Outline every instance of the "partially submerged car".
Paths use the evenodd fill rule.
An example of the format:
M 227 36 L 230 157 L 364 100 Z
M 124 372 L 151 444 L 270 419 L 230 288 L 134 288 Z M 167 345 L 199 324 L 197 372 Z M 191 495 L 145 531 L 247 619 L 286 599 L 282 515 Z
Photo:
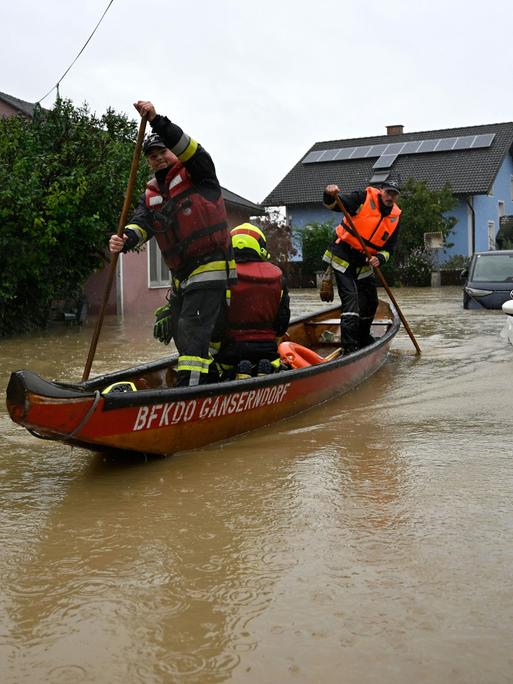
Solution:
M 503 303 L 513 299 L 513 250 L 496 250 L 498 251 L 477 252 L 473 255 L 468 269 L 461 272 L 461 276 L 467 278 L 463 290 L 463 309 L 501 309 Z

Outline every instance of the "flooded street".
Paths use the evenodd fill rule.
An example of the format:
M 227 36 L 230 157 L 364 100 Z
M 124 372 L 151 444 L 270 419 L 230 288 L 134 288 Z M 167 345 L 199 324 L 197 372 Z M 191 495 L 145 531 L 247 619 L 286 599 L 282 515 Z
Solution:
M 227 681 L 244 684 L 414 684 L 510 684 L 513 680 L 513 347 L 498 336 L 504 323 L 502 313 L 463 311 L 461 288 L 393 290 L 423 352 L 420 359 L 403 328 L 395 339 L 386 365 L 356 390 L 304 414 L 221 445 L 150 461 L 138 456 L 111 458 L 36 438 L 10 421 L 5 406 L 5 390 L 11 371 L 26 367 L 48 378 L 79 381 L 87 358 L 94 320 L 86 328 L 68 327 L 0 342 L 0 578 L 0 681 L 4 684 L 169 684 L 210 684 Z M 101 334 L 91 376 L 161 356 L 163 347 L 152 339 L 152 312 L 143 312 L 140 321 L 108 319 Z M 316 290 L 293 292 L 295 313 L 321 306 Z

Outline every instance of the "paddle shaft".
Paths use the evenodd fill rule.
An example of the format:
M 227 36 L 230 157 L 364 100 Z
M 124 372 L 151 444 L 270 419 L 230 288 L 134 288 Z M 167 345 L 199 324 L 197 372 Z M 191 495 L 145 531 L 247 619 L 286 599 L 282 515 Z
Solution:
M 416 349 L 416 354 L 421 354 L 421 350 L 400 308 L 383 275 L 379 266 L 373 266 L 374 270 L 377 274 L 390 299 L 397 311 L 401 321 Z M 338 194 L 336 194 L 335 199 L 338 206 L 344 215 L 355 236 L 360 244 L 369 261 L 372 255 L 370 253 L 354 224 L 352 218 L 343 203 Z
M 117 235 L 122 237 L 130 207 L 133 190 L 136 180 L 138 167 L 140 159 L 147 119 L 145 114 L 141 119 L 131 165 L 130 173 L 122 210 L 120 216 L 117 229 Z M 107 281 L 102 302 L 82 377 L 82 382 L 88 379 L 95 353 L 103 322 L 106 308 L 111 291 L 118 260 L 119 253 L 114 253 L 111 257 Z

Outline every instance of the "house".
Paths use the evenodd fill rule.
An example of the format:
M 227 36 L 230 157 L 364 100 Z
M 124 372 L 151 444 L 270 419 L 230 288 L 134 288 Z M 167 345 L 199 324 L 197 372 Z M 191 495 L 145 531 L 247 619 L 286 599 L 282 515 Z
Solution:
M 22 115 L 32 119 L 35 103 L 30 103 L 19 99 L 2 92 L 0 92 L 0 116 L 7 117 L 17 115 Z
M 453 246 L 445 250 L 446 257 L 457 254 L 467 256 L 476 251 L 495 249 L 497 234 L 501 225 L 509 225 L 513 214 L 513 122 L 447 129 L 405 133 L 402 125 L 388 126 L 386 135 L 360 138 L 316 142 L 262 202 L 262 206 L 285 206 L 288 219 L 298 231 L 311 221 L 323 222 L 334 219 L 334 213 L 322 206 L 323 189 L 329 183 L 336 183 L 346 192 L 364 188 L 371 183 L 378 185 L 389 178 L 399 179 L 403 183 L 410 178 L 425 181 L 429 190 L 440 190 L 448 181 L 458 202 L 451 214 L 458 220 L 450 239 Z
M 144 245 L 140 252 L 132 252 L 119 255 L 116 276 L 105 313 L 127 314 L 156 308 L 164 303 L 166 294 L 170 287 L 170 274 L 155 240 L 153 239 Z M 227 214 L 229 227 L 232 228 L 242 223 L 249 221 L 251 216 L 262 216 L 265 212 L 262 207 L 229 190 L 222 188 Z M 89 313 L 96 313 L 101 306 L 109 273 L 108 267 L 90 276 L 85 286 L 85 296 L 87 300 Z

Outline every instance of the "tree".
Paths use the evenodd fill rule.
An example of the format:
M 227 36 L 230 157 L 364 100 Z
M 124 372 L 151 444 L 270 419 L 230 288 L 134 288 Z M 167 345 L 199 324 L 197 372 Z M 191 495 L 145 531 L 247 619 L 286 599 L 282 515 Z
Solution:
M 304 227 L 302 234 L 302 241 L 303 263 L 304 270 L 307 275 L 314 278 L 316 272 L 324 269 L 328 266 L 322 259 L 326 250 L 336 237 L 334 222 L 329 221 L 325 222 L 311 222 Z
M 255 225 L 259 226 L 266 236 L 267 247 L 272 257 L 273 261 L 282 267 L 286 267 L 289 261 L 290 257 L 296 255 L 296 250 L 293 245 L 293 236 L 291 227 L 287 222 L 285 217 L 277 209 L 269 208 L 264 216 L 254 217 L 252 220 Z
M 441 232 L 448 247 L 447 239 L 457 221 L 454 217 L 445 215 L 456 206 L 457 202 L 452 193 L 451 186 L 447 184 L 439 191 L 430 191 L 427 187 L 425 181 L 417 181 L 411 178 L 404 184 L 398 203 L 402 211 L 399 227 L 398 243 L 391 264 L 387 264 L 383 270 L 392 281 L 396 276 L 409 285 L 411 280 L 411 275 L 417 268 L 413 262 L 421 263 L 424 276 L 421 281 L 426 281 L 425 273 L 429 273 L 430 254 L 424 249 L 424 233 L 435 232 Z M 417 281 L 411 284 L 421 284 Z
M 52 300 L 80 291 L 87 277 L 104 262 L 108 236 L 115 231 L 122 206 L 137 132 L 137 124 L 110 109 L 99 118 L 89 112 L 87 105 L 76 108 L 68 100 L 59 100 L 51 111 L 36 107 L 33 120 L 12 117 L 0 120 L 0 252 L 2 256 L 2 268 L 0 272 L 0 337 L 45 325 Z M 146 175 L 145 169 L 140 168 L 136 187 L 142 191 Z

